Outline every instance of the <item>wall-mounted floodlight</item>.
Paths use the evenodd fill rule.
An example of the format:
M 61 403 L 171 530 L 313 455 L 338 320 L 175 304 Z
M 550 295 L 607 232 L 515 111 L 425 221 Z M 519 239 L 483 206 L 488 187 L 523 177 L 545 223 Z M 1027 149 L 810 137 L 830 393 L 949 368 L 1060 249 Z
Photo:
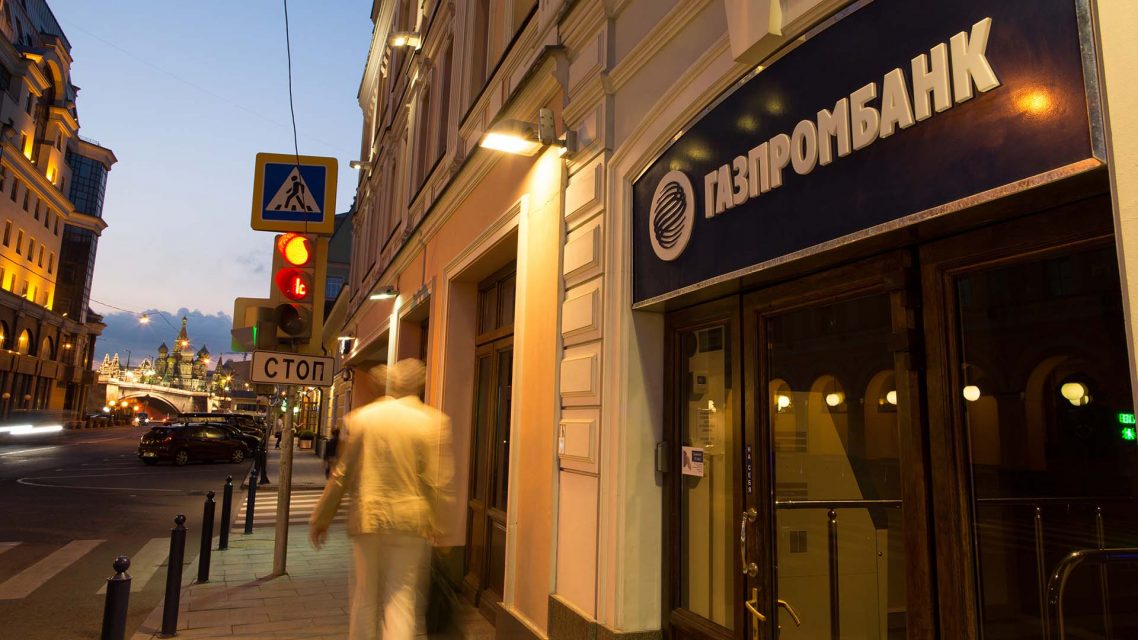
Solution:
M 548 145 L 560 146 L 562 155 L 576 150 L 576 141 L 575 132 L 567 131 L 563 139 L 556 137 L 552 110 L 545 108 L 539 110 L 537 123 L 514 120 L 503 120 L 495 124 L 483 136 L 480 142 L 481 147 L 512 154 L 532 156 Z
M 394 286 L 388 285 L 377 290 L 369 296 L 369 300 L 384 300 L 394 298 L 398 296 L 398 291 Z
M 352 160 L 349 163 L 350 168 L 358 170 L 363 169 L 370 169 L 372 165 L 371 161 Z
M 415 32 L 396 32 L 389 37 L 388 41 L 389 45 L 395 48 L 408 47 L 418 50 L 421 45 L 421 35 Z

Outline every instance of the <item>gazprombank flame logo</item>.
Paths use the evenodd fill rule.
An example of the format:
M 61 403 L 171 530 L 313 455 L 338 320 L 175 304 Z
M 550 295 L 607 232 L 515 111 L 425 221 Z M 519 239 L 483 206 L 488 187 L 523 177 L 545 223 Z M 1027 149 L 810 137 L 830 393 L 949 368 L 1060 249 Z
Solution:
M 692 186 L 686 175 L 678 170 L 673 170 L 663 176 L 653 196 L 651 214 L 649 222 L 649 233 L 654 251 L 661 260 L 672 261 L 679 257 L 686 247 L 691 237 L 693 228 L 695 207 Z

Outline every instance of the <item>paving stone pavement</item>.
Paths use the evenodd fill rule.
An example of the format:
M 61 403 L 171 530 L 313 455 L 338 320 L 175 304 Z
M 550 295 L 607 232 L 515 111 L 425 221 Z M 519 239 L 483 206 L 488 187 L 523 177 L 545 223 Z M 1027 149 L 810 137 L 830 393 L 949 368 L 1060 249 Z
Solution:
M 241 534 L 242 522 L 235 518 L 240 509 L 234 505 L 234 528 L 229 537 L 229 550 L 217 551 L 215 537 L 209 583 L 194 583 L 197 573 L 197 560 L 185 566 L 176 638 L 209 638 L 326 640 L 346 638 L 348 629 L 348 574 L 352 560 L 351 542 L 344 525 L 335 523 L 330 527 L 326 544 L 318 552 L 309 545 L 307 524 L 290 524 L 286 567 L 288 575 L 271 578 L 273 564 L 274 526 L 255 526 L 253 534 Z M 432 640 L 494 640 L 494 628 L 472 606 L 461 604 L 455 614 L 455 627 L 448 635 L 432 636 Z M 300 487 L 323 489 L 323 461 L 307 451 L 295 451 L 292 489 Z M 130 640 L 148 640 L 161 637 L 162 605 L 158 605 Z M 279 451 L 269 450 L 269 476 L 275 484 Z M 260 486 L 258 502 L 268 499 L 276 484 Z M 188 548 L 196 550 L 197 538 L 186 541 Z
M 272 577 L 274 529 L 265 526 L 249 535 L 233 534 L 228 551 L 213 551 L 209 582 L 189 584 L 182 588 L 177 638 L 284 638 L 314 640 L 346 637 L 348 622 L 348 572 L 351 560 L 351 544 L 342 525 L 330 528 L 327 544 L 319 551 L 312 549 L 307 540 L 307 526 L 294 524 L 290 527 L 287 566 L 288 575 Z M 132 640 L 146 640 L 159 637 L 163 609 L 160 605 L 150 614 Z M 196 577 L 196 564 L 185 571 L 190 577 Z

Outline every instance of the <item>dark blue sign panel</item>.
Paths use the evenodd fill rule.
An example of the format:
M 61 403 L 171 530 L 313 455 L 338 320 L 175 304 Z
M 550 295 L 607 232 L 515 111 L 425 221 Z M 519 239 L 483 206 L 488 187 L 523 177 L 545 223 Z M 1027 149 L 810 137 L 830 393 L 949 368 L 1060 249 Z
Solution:
M 943 0 L 936 2 L 875 0 L 821 31 L 739 87 L 689 128 L 634 184 L 634 302 L 641 302 L 971 196 L 1095 157 L 1075 0 Z
M 322 222 L 324 217 L 322 209 L 325 196 L 325 188 L 327 181 L 327 167 L 320 165 L 298 165 L 294 163 L 265 163 L 264 168 L 264 186 L 261 203 L 263 220 L 283 221 Z

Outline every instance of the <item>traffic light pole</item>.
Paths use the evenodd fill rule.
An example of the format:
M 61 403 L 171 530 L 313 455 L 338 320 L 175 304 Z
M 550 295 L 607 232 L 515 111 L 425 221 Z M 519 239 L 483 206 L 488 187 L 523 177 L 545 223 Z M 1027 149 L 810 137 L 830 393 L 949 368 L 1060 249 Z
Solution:
M 293 458 L 293 410 L 294 404 L 293 387 L 289 386 L 287 394 L 287 408 L 284 413 L 284 426 L 282 434 L 282 452 L 280 458 L 273 561 L 274 565 L 273 576 L 281 576 L 286 574 L 287 549 L 289 528 L 291 489 Z

